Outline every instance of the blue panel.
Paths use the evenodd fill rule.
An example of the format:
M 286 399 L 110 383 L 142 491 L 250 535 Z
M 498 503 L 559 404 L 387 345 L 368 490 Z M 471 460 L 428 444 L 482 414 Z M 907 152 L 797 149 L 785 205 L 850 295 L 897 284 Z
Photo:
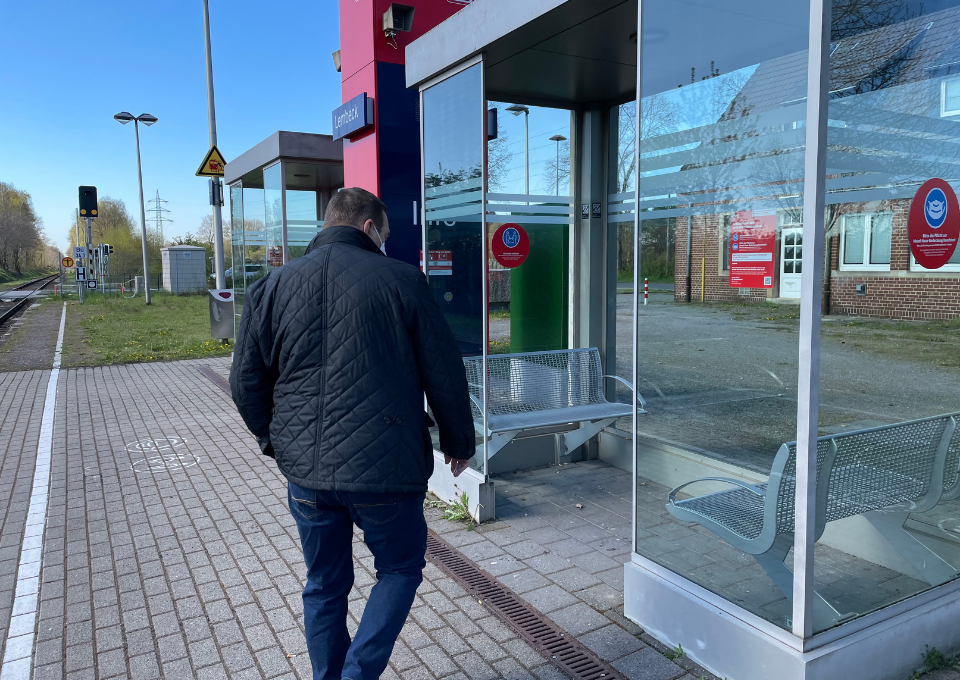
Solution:
M 403 65 L 379 62 L 377 66 L 378 140 L 380 183 L 380 197 L 387 206 L 391 229 L 391 235 L 386 249 L 390 256 L 420 267 L 421 231 L 419 220 L 414 221 L 414 200 L 418 206 L 421 198 L 420 179 L 420 125 L 418 117 L 419 92 L 405 87 L 405 69 Z
M 334 140 L 340 139 L 347 135 L 351 134 L 368 126 L 373 123 L 373 102 L 364 93 L 355 97 L 332 111 L 332 134 Z

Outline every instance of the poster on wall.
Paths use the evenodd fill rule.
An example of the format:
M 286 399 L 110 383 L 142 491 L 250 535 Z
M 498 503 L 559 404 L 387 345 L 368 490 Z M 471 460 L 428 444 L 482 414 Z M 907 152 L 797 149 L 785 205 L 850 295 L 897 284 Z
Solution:
M 927 181 L 921 186 L 912 201 L 908 217 L 908 237 L 911 251 L 918 265 L 927 269 L 938 269 L 948 263 L 956 249 L 960 232 L 960 208 L 956 194 L 947 182 L 941 179 L 934 178 Z
M 449 275 L 453 274 L 453 250 L 429 250 L 429 255 L 428 270 L 430 276 Z M 421 270 L 423 265 L 423 251 L 421 250 L 419 256 L 420 258 Z
M 776 236 L 776 211 L 756 211 L 746 210 L 736 212 L 731 216 L 730 231 L 730 253 L 729 286 L 737 288 L 773 288 Z

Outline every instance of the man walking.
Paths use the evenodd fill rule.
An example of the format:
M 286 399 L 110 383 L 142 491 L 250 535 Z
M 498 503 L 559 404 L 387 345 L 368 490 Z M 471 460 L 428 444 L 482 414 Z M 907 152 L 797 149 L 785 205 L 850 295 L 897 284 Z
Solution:
M 440 447 L 455 477 L 465 469 L 476 448 L 465 371 L 456 342 L 419 269 L 383 256 L 390 230 L 383 202 L 362 188 L 346 188 L 334 195 L 326 209 L 324 230 L 312 240 L 305 254 L 250 285 L 245 300 L 230 377 L 233 399 L 264 454 L 274 458 L 288 481 L 288 503 L 298 528 L 307 569 L 307 584 L 303 593 L 305 627 L 314 680 L 376 680 L 384 670 L 422 579 L 427 530 L 422 507 L 434 459 L 424 394 L 439 426 Z M 353 584 L 352 540 L 354 523 L 363 531 L 364 540 L 374 557 L 378 581 L 371 592 L 354 639 L 350 639 L 346 623 L 348 595 Z

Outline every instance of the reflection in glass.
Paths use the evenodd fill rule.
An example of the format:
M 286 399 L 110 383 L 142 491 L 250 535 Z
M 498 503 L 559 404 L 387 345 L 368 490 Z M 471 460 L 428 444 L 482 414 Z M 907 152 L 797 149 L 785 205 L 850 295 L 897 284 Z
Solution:
M 424 164 L 424 207 L 427 253 L 425 267 L 430 288 L 450 326 L 464 356 L 483 355 L 483 329 L 484 237 L 482 226 L 483 120 L 482 64 L 476 64 L 422 91 L 423 160 Z M 480 454 L 470 461 L 473 468 L 485 473 L 485 462 Z M 470 392 L 482 403 L 482 385 L 474 380 Z M 479 409 L 474 405 L 474 419 L 483 419 Z M 437 449 L 437 432 L 435 426 L 431 431 Z
M 229 288 L 233 288 L 235 295 L 235 313 L 238 317 L 241 312 L 245 290 L 245 281 L 242 275 L 238 276 L 233 276 L 234 267 L 239 271 L 245 262 L 244 251 L 244 237 L 242 191 L 242 182 L 236 182 L 230 186 L 231 249 L 231 265 L 225 273 L 225 285 Z
M 281 167 L 280 162 L 263 170 L 264 191 L 265 225 L 265 232 L 267 251 L 267 270 L 281 266 L 284 262 L 283 223 L 283 189 Z
M 815 633 L 954 579 L 960 566 L 960 506 L 957 481 L 960 440 L 955 424 L 960 406 L 956 341 L 950 329 L 960 309 L 960 297 L 950 291 L 957 275 L 913 269 L 906 225 L 909 208 L 922 182 L 937 176 L 955 185 L 960 178 L 960 122 L 951 112 L 957 106 L 956 71 L 960 9 L 955 1 L 934 4 L 905 3 L 902 11 L 864 15 L 861 22 L 850 22 L 834 7 L 828 135 L 825 294 L 822 322 L 819 427 L 821 437 L 838 448 L 834 459 L 821 467 L 819 485 L 827 485 L 826 505 L 817 510 L 826 527 L 815 548 L 815 589 L 835 615 L 814 620 Z
M 792 576 L 785 560 L 792 541 L 792 506 L 776 512 L 781 485 L 787 499 L 793 464 L 788 443 L 796 438 L 800 274 L 805 128 L 808 3 L 780 1 L 752 5 L 749 13 L 733 2 L 712 3 L 693 14 L 677 3 L 652 2 L 645 4 L 639 135 L 640 280 L 656 281 L 653 235 L 664 229 L 663 266 L 674 283 L 672 296 L 638 297 L 638 389 L 649 405 L 637 423 L 636 552 L 780 627 L 790 628 Z M 686 36 L 682 49 L 656 36 L 682 25 Z M 732 34 L 754 36 L 751 40 L 729 40 Z
M 258 172 L 254 177 L 245 177 L 243 181 L 242 196 L 244 243 L 243 277 L 247 288 L 254 281 L 266 274 L 266 243 L 264 221 L 264 201 L 263 180 L 262 174 Z M 234 267 L 234 276 L 241 276 L 235 262 Z

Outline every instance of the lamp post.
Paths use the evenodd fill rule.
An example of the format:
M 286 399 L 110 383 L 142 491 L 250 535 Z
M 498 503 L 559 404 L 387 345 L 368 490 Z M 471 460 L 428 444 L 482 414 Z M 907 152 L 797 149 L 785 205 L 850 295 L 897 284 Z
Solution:
M 142 250 L 145 291 L 145 305 L 151 305 L 147 233 L 145 219 L 144 201 L 143 196 L 142 176 L 138 126 L 140 122 L 149 127 L 158 121 L 156 117 L 146 113 L 136 117 L 128 112 L 120 112 L 113 118 L 124 125 L 132 121 L 135 123 L 135 130 L 138 176 L 141 225 Z
M 505 108 L 505 110 L 518 117 L 522 112 L 524 114 L 525 130 L 525 189 L 524 194 L 528 196 L 530 192 L 529 185 L 529 108 L 526 106 L 515 104 Z
M 556 158 L 556 195 L 559 196 L 559 143 L 568 139 L 562 135 L 558 134 L 548 138 L 552 141 L 555 141 L 557 145 Z
M 217 140 L 214 93 L 209 14 L 209 0 L 203 0 L 203 5 L 205 44 L 209 143 L 211 148 L 216 146 Z M 223 289 L 225 285 L 222 216 L 220 201 L 219 177 L 214 177 L 213 181 L 218 183 L 214 204 L 214 260 L 215 284 L 217 289 Z

